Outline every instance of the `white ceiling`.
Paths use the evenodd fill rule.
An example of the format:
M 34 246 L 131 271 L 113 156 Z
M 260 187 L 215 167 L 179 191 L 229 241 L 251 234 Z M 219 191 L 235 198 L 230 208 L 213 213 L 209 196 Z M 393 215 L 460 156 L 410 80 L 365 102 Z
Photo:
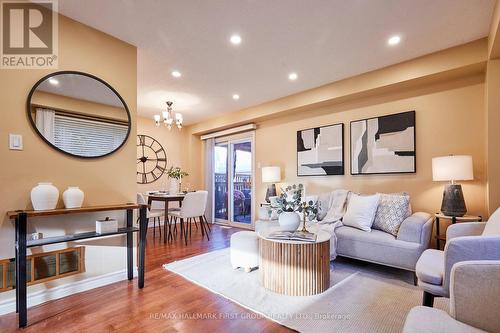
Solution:
M 58 5 L 61 13 L 137 46 L 138 50 L 138 110 L 140 114 L 150 116 L 161 111 L 168 99 L 174 101 L 174 111 L 182 111 L 186 123 L 191 123 L 258 104 L 294 93 L 487 36 L 495 0 L 248 0 L 107 0 L 61 0 Z M 389 36 L 400 33 L 403 42 L 394 47 L 389 47 L 386 42 Z M 238 47 L 229 43 L 229 37 L 234 33 L 239 33 L 244 41 Z M 297 71 L 299 78 L 293 82 L 288 81 L 288 73 Z M 180 70 L 182 77 L 176 79 L 170 75 L 172 70 Z M 237 102 L 231 98 L 234 92 L 242 96 Z

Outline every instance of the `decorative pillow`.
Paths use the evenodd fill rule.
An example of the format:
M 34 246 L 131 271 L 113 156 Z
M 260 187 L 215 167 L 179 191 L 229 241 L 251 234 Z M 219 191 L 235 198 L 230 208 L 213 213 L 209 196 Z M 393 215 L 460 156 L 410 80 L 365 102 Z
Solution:
M 330 199 L 332 192 L 329 192 L 325 193 L 319 194 L 314 202 L 317 202 L 318 206 L 317 221 L 321 221 L 325 218 L 327 214 L 329 209 Z
M 497 209 L 490 217 L 484 228 L 482 235 L 485 236 L 500 235 L 500 208 L 497 208 Z
M 370 232 L 375 216 L 380 199 L 380 194 L 370 195 L 366 196 L 362 196 L 357 194 L 352 194 L 349 199 L 347 210 L 343 218 L 342 223 L 347 226 L 349 226 Z
M 380 194 L 380 202 L 375 217 L 373 228 L 389 233 L 395 236 L 397 236 L 398 231 L 402 223 L 407 217 L 411 215 L 410 198 L 407 193 L 396 193 L 392 194 Z
M 262 220 L 277 220 L 278 218 L 277 210 L 273 208 L 269 207 L 260 207 L 258 213 L 259 219 Z

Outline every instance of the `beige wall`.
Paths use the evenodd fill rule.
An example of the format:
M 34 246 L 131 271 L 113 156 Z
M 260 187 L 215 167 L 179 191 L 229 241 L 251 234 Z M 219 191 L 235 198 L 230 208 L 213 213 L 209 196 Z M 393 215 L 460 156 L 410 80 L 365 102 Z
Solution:
M 160 143 L 166 152 L 167 160 L 167 168 L 174 166 L 178 166 L 185 169 L 189 172 L 187 158 L 189 149 L 188 134 L 187 129 L 178 130 L 175 126 L 169 131 L 163 124 L 157 128 L 153 119 L 152 118 L 138 117 L 137 120 L 137 134 L 146 135 L 151 136 Z M 154 190 L 168 190 L 168 178 L 165 173 L 164 175 L 154 182 L 149 184 L 137 184 L 137 191 L 142 192 Z M 186 177 L 183 182 L 186 186 L 190 181 L 190 177 Z
M 500 60 L 489 60 L 487 68 L 485 96 L 486 118 L 486 126 L 485 130 L 487 135 L 486 145 L 487 153 L 487 171 L 488 176 L 487 183 L 488 195 L 487 197 L 490 214 L 500 206 L 500 119 Z
M 493 135 L 497 135 L 498 131 L 488 137 L 485 130 L 497 126 L 492 122 L 498 113 L 485 113 L 485 77 L 488 49 L 487 39 L 473 42 L 351 78 L 299 93 L 221 117 L 214 118 L 189 127 L 190 132 L 198 135 L 250 122 L 257 123 L 256 140 L 256 163 L 258 167 L 269 165 L 280 165 L 283 169 L 284 182 L 300 182 L 306 185 L 308 193 L 317 193 L 337 188 L 346 188 L 364 193 L 402 191 L 411 192 L 413 209 L 427 211 L 431 213 L 439 211 L 444 183 L 433 182 L 431 172 L 431 157 L 452 154 L 469 154 L 473 156 L 475 180 L 462 183 L 469 213 L 488 216 L 488 198 L 492 189 L 487 188 L 486 165 L 500 155 L 493 151 Z M 349 121 L 398 112 L 416 110 L 417 164 L 417 173 L 402 175 L 350 175 L 349 147 Z M 345 124 L 344 152 L 346 174 L 342 176 L 296 177 L 296 130 L 331 124 L 340 122 Z M 266 187 L 261 182 L 260 168 L 256 171 L 257 203 L 263 199 Z M 192 156 L 204 156 L 201 145 L 191 148 L 198 151 Z M 203 169 L 198 172 L 199 179 L 203 180 Z M 487 156 L 487 141 L 491 147 Z
M 59 188 L 61 194 L 70 185 L 78 185 L 85 193 L 84 205 L 94 205 L 135 202 L 136 198 L 135 167 L 136 149 L 134 140 L 137 98 L 137 83 L 136 48 L 101 32 L 61 16 L 59 24 L 59 70 L 76 70 L 93 74 L 105 80 L 119 92 L 128 105 L 133 120 L 131 136 L 125 145 L 115 153 L 107 157 L 95 159 L 82 159 L 71 157 L 61 153 L 50 147 L 37 136 L 28 121 L 26 109 L 26 98 L 32 86 L 42 77 L 54 70 L 0 70 L 0 96 L 2 115 L 0 126 L 0 155 L 2 159 L 0 166 L 1 187 L 0 192 L 0 258 L 14 257 L 14 224 L 5 217 L 7 210 L 30 209 L 30 191 L 39 181 L 49 181 Z M 86 273 L 58 281 L 30 287 L 29 292 L 46 288 L 50 288 L 62 283 L 100 275 L 125 268 L 126 251 L 122 246 L 122 237 L 114 240 L 105 240 L 87 243 L 87 252 Z M 85 215 L 42 220 L 30 222 L 29 231 L 42 231 L 46 236 L 68 232 L 95 229 L 95 219 L 107 213 L 96 215 Z M 13 151 L 8 149 L 8 133 L 22 134 L 24 143 L 24 151 Z M 13 298 L 13 292 L 0 293 L 0 299 Z M 119 213 L 119 218 L 123 221 L 123 214 Z M 52 249 L 55 247 L 46 247 L 42 250 Z M 60 199 L 59 206 L 63 205 Z
M 475 181 L 462 183 L 469 212 L 482 215 L 486 214 L 485 195 L 485 116 L 483 100 L 484 91 L 483 76 L 476 76 L 443 84 L 433 85 L 424 89 L 366 99 L 344 105 L 313 110 L 298 115 L 282 117 L 260 123 L 256 132 L 256 161 L 259 166 L 278 165 L 282 168 L 283 182 L 305 184 L 307 193 L 319 193 L 339 188 L 343 188 L 363 193 L 408 191 L 411 195 L 413 209 L 431 212 L 439 211 L 444 183 L 432 181 L 431 161 L 432 157 L 450 154 L 469 154 L 473 156 Z M 349 134 L 349 121 L 400 112 L 416 110 L 416 134 L 417 174 L 386 175 L 350 175 Z M 344 144 L 345 176 L 330 176 L 296 177 L 296 131 L 303 129 L 326 125 L 344 122 Z M 265 197 L 266 186 L 261 183 L 261 172 L 257 169 L 257 202 Z

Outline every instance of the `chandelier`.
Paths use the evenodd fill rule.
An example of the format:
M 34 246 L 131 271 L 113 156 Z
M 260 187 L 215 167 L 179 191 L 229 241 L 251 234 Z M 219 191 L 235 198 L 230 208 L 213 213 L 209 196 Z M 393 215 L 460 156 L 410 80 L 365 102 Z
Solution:
M 183 121 L 183 117 L 181 113 L 174 113 L 172 109 L 173 102 L 169 101 L 166 102 L 167 106 L 167 110 L 162 112 L 163 119 L 163 123 L 167 126 L 168 130 L 171 130 L 175 119 L 175 123 L 178 129 L 182 128 Z M 154 119 L 156 126 L 160 126 L 161 121 L 161 117 L 159 114 L 155 114 Z

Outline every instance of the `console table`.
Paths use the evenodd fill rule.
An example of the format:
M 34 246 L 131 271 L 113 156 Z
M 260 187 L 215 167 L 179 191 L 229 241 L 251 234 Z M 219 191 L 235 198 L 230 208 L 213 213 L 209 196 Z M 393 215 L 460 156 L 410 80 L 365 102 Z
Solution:
M 126 234 L 127 238 L 127 268 L 128 280 L 133 280 L 133 232 L 139 232 L 138 282 L 139 289 L 144 287 L 144 275 L 145 245 L 147 226 L 147 205 L 129 204 L 84 207 L 72 209 L 58 209 L 42 211 L 11 211 L 6 214 L 10 219 L 15 220 L 15 250 L 16 272 L 16 310 L 19 314 L 19 328 L 27 326 L 27 288 L 26 265 L 26 254 L 27 248 L 52 244 L 116 235 Z M 29 217 L 42 217 L 96 212 L 109 211 L 116 211 L 119 210 L 126 210 L 126 226 L 119 228 L 116 232 L 106 233 L 87 232 L 60 236 L 50 237 L 34 240 L 27 240 L 27 223 Z M 133 226 L 133 209 L 139 209 L 139 228 Z

